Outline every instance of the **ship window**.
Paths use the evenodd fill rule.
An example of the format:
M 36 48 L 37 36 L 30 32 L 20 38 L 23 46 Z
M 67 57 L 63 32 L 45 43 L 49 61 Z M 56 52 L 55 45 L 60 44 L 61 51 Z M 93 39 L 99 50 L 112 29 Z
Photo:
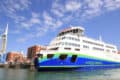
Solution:
M 62 40 L 66 38 L 67 37 L 62 37 Z
M 62 40 L 65 39 L 69 40 L 80 41 L 79 39 L 72 37 L 64 37 L 66 36 L 62 37 Z
M 85 45 L 83 45 L 83 48 L 89 48 L 89 46 Z
M 47 57 L 48 59 L 53 58 L 54 54 L 47 54 Z
M 111 51 L 114 53 L 116 53 L 116 51 Z
M 93 45 L 102 46 L 103 47 L 105 45 L 97 43 L 89 41 L 83 40 L 84 43 L 92 44 Z
M 71 62 L 75 63 L 74 62 L 76 61 L 77 57 L 77 55 L 72 55 L 71 60 Z
M 59 57 L 60 60 L 65 60 L 67 58 L 67 54 L 61 54 Z
M 108 46 L 105 47 L 109 48 L 114 49 L 114 47 L 106 45 Z
M 75 51 L 80 51 L 80 49 L 75 49 Z
M 103 51 L 104 51 L 104 49 L 95 47 L 93 47 L 94 50 Z
M 105 50 L 108 52 L 110 52 L 110 50 Z
M 65 48 L 63 49 L 70 50 L 71 50 L 71 48 Z
M 58 50 L 58 47 L 54 48 L 49 49 L 51 50 Z
M 43 58 L 43 54 L 37 54 L 38 57 Z

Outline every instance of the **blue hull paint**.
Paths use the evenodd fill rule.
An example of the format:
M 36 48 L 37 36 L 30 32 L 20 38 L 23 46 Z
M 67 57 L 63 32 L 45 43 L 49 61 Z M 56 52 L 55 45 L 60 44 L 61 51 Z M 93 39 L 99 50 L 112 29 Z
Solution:
M 52 70 L 61 70 L 66 69 L 67 70 L 72 69 L 76 69 L 74 70 L 78 69 L 76 70 L 84 68 L 89 69 L 95 68 L 93 69 L 97 68 L 95 69 L 99 68 L 97 69 L 104 68 L 109 68 L 120 67 L 120 63 L 116 62 L 102 60 L 98 60 L 85 58 L 79 58 L 81 57 L 77 58 L 78 59 L 74 62 L 75 63 L 71 62 L 71 57 L 69 57 L 65 60 L 55 59 L 50 59 L 46 61 L 42 62 L 38 62 L 40 61 L 37 59 L 35 61 L 35 67 L 40 70 L 49 70 L 47 69 Z

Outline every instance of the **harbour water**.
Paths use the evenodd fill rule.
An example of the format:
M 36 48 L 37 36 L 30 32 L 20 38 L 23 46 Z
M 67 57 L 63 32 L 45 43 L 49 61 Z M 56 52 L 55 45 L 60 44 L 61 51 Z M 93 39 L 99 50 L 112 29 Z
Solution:
M 103 69 L 97 70 L 91 69 L 93 70 L 88 70 L 72 71 L 60 71 L 56 72 L 58 71 L 51 72 L 47 71 L 43 72 L 32 71 L 27 69 L 7 69 L 1 68 L 0 71 L 0 80 L 120 80 L 120 68 L 114 69 Z

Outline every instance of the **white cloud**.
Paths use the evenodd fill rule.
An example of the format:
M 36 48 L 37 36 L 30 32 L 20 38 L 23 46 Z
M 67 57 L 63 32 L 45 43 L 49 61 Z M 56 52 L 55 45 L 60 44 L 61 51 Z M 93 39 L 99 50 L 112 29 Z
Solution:
M 44 20 L 42 22 L 44 27 L 41 27 L 46 31 L 42 31 L 45 33 L 49 30 L 51 30 L 49 29 L 55 30 L 62 26 L 63 24 L 68 23 L 72 20 L 77 19 L 79 20 L 84 19 L 89 19 L 95 17 L 93 16 L 97 16 L 107 11 L 108 10 L 103 10 L 105 6 L 105 0 L 83 0 L 85 1 L 77 0 L 66 0 L 65 3 L 61 3 L 60 1 L 56 0 L 56 2 L 55 0 L 53 4 L 52 2 L 52 7 L 51 9 L 52 15 L 46 11 L 43 12 L 43 16 L 42 16 Z M 55 17 L 52 16 L 54 13 Z M 118 4 L 117 2 L 116 4 Z M 115 3 L 114 4 L 115 6 Z
M 21 16 L 19 16 L 15 14 L 8 14 L 8 17 L 9 15 L 13 22 L 14 21 L 15 23 L 19 23 L 27 19 L 25 18 L 27 17 Z
M 40 14 L 35 12 L 32 12 L 32 16 L 33 18 L 37 18 L 40 17 Z
M 83 11 L 82 15 L 82 19 L 87 19 L 92 18 L 99 15 L 112 10 L 116 10 L 116 9 L 120 8 L 120 0 L 85 0 L 83 4 L 83 9 L 82 13 Z
M 59 27 L 60 27 L 64 24 L 63 23 L 62 21 L 56 21 L 56 25 L 54 26 Z
M 114 10 L 118 8 L 120 8 L 120 0 L 104 0 L 104 5 L 105 3 L 104 7 L 108 10 Z
M 60 10 L 56 9 L 52 9 L 51 11 L 58 17 L 63 17 L 64 15 Z
M 36 32 L 35 29 L 33 30 L 34 32 L 29 33 L 24 35 L 23 36 L 18 38 L 17 41 L 18 42 L 23 43 L 29 40 L 35 39 L 40 37 L 44 35 L 47 29 L 48 30 L 47 28 L 46 30 L 46 27 L 41 28 L 43 27 L 37 27 L 36 30 L 37 28 Z
M 28 28 L 29 30 L 32 25 L 32 23 L 26 22 L 21 22 L 21 26 L 26 29 L 28 30 Z
M 81 3 L 76 1 L 68 1 L 65 6 L 66 10 L 69 11 L 75 11 L 81 8 Z
M 84 3 L 85 5 L 83 6 L 87 6 L 90 10 L 92 8 L 93 9 L 97 9 L 102 7 L 103 3 L 103 1 L 101 0 L 85 0 Z
M 89 19 L 95 16 L 97 16 L 104 12 L 102 9 L 103 5 L 103 1 L 101 0 L 85 0 L 83 3 L 83 4 L 82 8 L 83 6 L 82 10 L 81 15 L 79 14 L 78 16 L 82 18 L 80 19 Z
M 4 7 L 5 7 L 9 10 L 7 11 L 12 11 L 9 13 L 13 13 L 17 11 L 21 11 L 29 8 L 30 3 L 31 4 L 29 0 L 7 0 L 3 2 L 5 3 Z
M 4 30 L 0 28 L 0 32 L 2 32 Z
M 22 43 L 28 41 L 30 39 L 34 38 L 34 34 L 31 34 L 31 32 L 28 36 L 28 34 L 17 39 L 17 43 L 18 42 Z
M 32 26 L 37 24 L 40 25 L 41 23 L 40 19 L 40 15 L 38 13 L 32 12 L 31 15 L 30 19 L 24 20 L 20 23 L 22 27 L 26 29 L 30 29 Z
M 51 29 L 53 29 L 54 30 L 60 27 L 63 23 L 59 18 L 57 21 L 57 19 L 51 16 L 49 16 L 51 15 L 46 12 L 44 12 L 43 15 L 44 22 L 43 20 L 44 25 L 43 23 L 44 29 L 48 30 Z
M 53 4 L 52 2 L 52 7 L 51 12 L 57 16 L 55 17 L 63 17 L 64 15 L 64 9 L 65 9 L 63 5 L 61 4 L 56 0 L 56 2 L 55 0 Z
M 46 12 L 44 12 L 43 15 L 44 23 L 48 25 L 51 25 L 53 20 L 53 18 Z
M 30 23 L 35 24 L 40 24 L 40 14 L 33 12 L 32 11 L 32 16 L 30 20 Z
M 45 35 L 46 31 L 47 33 L 48 27 L 43 27 L 45 28 L 41 27 L 36 28 L 38 29 L 36 32 L 36 33 L 35 37 L 38 38 L 44 35 Z
M 40 23 L 40 19 L 38 18 L 31 18 L 30 22 L 34 24 L 39 24 Z
M 25 38 L 18 38 L 17 41 L 18 42 L 22 43 L 27 41 L 29 39 Z
M 14 34 L 20 34 L 22 32 L 18 29 L 14 30 L 10 30 L 9 33 Z
M 82 20 L 83 19 L 89 19 L 104 13 L 108 11 L 113 10 L 120 9 L 120 0 L 82 0 L 84 1 L 78 0 L 67 0 L 63 1 L 66 2 L 62 4 L 60 1 L 56 0 L 53 4 L 52 6 L 52 10 L 53 14 L 54 14 L 60 17 L 61 18 L 62 16 L 63 20 L 65 17 L 66 21 L 71 21 L 72 19 L 72 15 L 74 19 Z M 68 14 L 67 15 L 66 17 L 66 12 L 67 13 L 70 13 Z
M 29 40 L 29 38 L 38 37 L 42 36 L 43 35 L 48 31 L 51 30 L 55 30 L 59 28 L 65 24 L 75 20 L 78 19 L 78 21 L 83 20 L 90 19 L 94 17 L 109 11 L 114 11 L 112 10 L 120 9 L 120 0 L 54 0 L 49 9 L 50 10 L 44 9 L 44 11 L 40 10 L 42 12 L 35 12 L 31 10 L 28 9 L 32 8 L 30 7 L 36 5 L 31 3 L 31 0 L 2 0 L 3 4 L 0 4 L 0 13 L 4 13 L 3 12 L 9 17 L 17 24 L 24 29 L 31 31 L 33 30 L 33 26 L 36 34 L 35 36 L 31 35 L 31 33 L 26 33 L 26 35 L 18 40 L 19 42 L 23 42 Z M 18 13 L 20 12 L 24 12 L 25 14 L 25 11 L 29 12 L 24 15 Z M 30 16 L 29 18 L 25 16 L 29 13 L 28 17 L 29 16 Z M 16 33 L 18 32 L 20 31 L 16 31 Z
M 0 13 L 4 14 L 13 20 L 15 23 L 19 23 L 21 21 L 25 20 L 25 17 L 19 14 L 17 13 L 21 11 L 22 12 L 23 11 L 24 13 L 24 11 L 29 9 L 29 7 L 31 4 L 32 3 L 28 0 L 2 0 L 0 6 Z

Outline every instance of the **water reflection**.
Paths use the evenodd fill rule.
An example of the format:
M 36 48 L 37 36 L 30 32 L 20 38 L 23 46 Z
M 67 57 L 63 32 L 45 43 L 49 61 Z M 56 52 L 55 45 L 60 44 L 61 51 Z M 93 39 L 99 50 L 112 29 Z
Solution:
M 44 72 L 40 72 L 32 71 L 25 69 L 0 69 L 0 80 L 120 80 L 120 75 L 119 77 L 120 71 L 120 69 L 105 69 L 97 70 L 91 69 L 93 70 L 88 70 L 72 71 L 61 71 L 47 72 L 48 71 Z
M 120 71 L 120 69 L 105 69 L 101 70 L 87 70 L 73 71 L 67 71 L 53 72 L 37 72 L 37 74 L 35 76 L 36 80 L 42 79 L 43 80 L 120 80 L 120 75 L 119 77 Z

